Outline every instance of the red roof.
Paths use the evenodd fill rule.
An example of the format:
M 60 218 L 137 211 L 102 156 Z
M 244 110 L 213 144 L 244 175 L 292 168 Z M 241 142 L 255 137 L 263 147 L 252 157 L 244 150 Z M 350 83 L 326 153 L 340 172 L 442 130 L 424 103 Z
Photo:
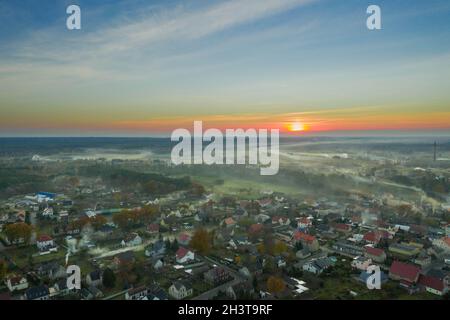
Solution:
M 50 237 L 51 236 L 46 235 L 42 235 L 38 237 L 37 241 L 40 242 L 45 242 L 54 240 Z
M 420 275 L 419 280 L 419 284 L 423 285 L 423 286 L 431 288 L 439 291 L 443 291 L 444 289 L 444 284 L 443 280 L 439 279 L 438 278 L 424 275 Z
M 349 231 L 351 230 L 351 226 L 347 224 L 339 223 L 338 223 L 334 225 L 334 228 L 338 230 L 345 231 Z
M 381 237 L 381 233 L 376 231 L 370 231 L 365 234 L 363 239 L 368 242 L 377 243 L 380 241 Z
M 385 252 L 381 249 L 368 246 L 366 246 L 365 249 L 366 252 L 371 255 L 376 256 L 380 256 Z
M 189 251 L 189 250 L 183 247 L 181 247 L 177 250 L 176 254 L 176 258 L 179 259 L 183 258 Z
M 416 282 L 417 279 L 421 270 L 419 267 L 409 264 L 397 261 L 394 261 L 390 269 L 390 273 L 410 282 Z
M 308 243 L 312 243 L 316 238 L 314 236 L 304 233 L 300 231 L 296 231 L 294 234 L 294 240 L 297 241 L 303 241 Z

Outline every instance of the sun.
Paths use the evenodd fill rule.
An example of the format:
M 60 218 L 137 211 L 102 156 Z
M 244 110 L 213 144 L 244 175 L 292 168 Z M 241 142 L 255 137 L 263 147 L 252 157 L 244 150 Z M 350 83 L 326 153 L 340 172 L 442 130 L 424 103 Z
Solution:
M 293 122 L 288 125 L 288 130 L 292 132 L 296 132 L 305 131 L 305 125 L 301 122 Z

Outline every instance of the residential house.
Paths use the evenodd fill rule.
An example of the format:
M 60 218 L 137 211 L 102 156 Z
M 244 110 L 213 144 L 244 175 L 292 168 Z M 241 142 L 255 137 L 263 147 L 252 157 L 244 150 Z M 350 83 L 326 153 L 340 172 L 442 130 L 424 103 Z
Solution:
M 445 279 L 442 279 L 438 277 L 430 275 L 426 275 L 420 274 L 418 282 L 420 287 L 424 289 L 426 291 L 433 294 L 441 296 L 445 295 L 449 290 L 448 286 L 446 283 Z
M 272 217 L 272 224 L 275 225 L 285 226 L 290 224 L 290 219 L 288 217 L 282 216 L 277 216 L 277 215 Z
M 371 259 L 376 262 L 380 263 L 384 263 L 387 257 L 385 251 L 381 249 L 372 247 L 373 246 L 365 246 L 364 249 L 365 250 L 364 254 L 366 257 Z
M 418 265 L 423 269 L 427 267 L 431 264 L 432 260 L 431 261 L 431 256 L 427 254 L 428 253 L 424 250 L 422 250 L 419 254 L 413 261 L 414 263 Z
M 125 294 L 125 300 L 141 300 L 148 295 L 148 288 L 145 286 L 139 286 L 141 287 L 133 288 L 129 289 Z
M 38 246 L 39 251 L 43 252 L 48 251 L 53 251 L 57 250 L 54 242 L 53 238 L 47 235 L 42 235 L 37 238 L 36 242 L 37 248 Z
M 372 259 L 362 256 L 357 256 L 359 257 L 355 257 L 351 263 L 352 268 L 354 268 L 360 270 L 366 271 L 368 267 L 372 264 Z
M 37 268 L 37 273 L 39 276 L 51 279 L 58 279 L 67 277 L 66 269 L 56 261 L 50 261 L 40 264 Z
M 432 244 L 436 247 L 441 249 L 446 253 L 450 253 L 450 237 L 448 236 L 433 240 Z
M 411 242 L 407 243 L 394 243 L 389 246 L 389 251 L 393 254 L 398 255 L 404 257 L 411 258 L 418 255 L 421 251 L 423 249 L 423 245 Z
M 45 208 L 41 214 L 44 217 L 48 218 L 52 218 L 54 215 L 54 211 L 52 207 L 48 207 L 46 208 Z
M 5 283 L 9 290 L 11 292 L 23 290 L 28 288 L 28 282 L 26 278 L 22 276 L 15 275 L 11 275 L 7 277 L 6 278 Z
M 308 217 L 301 217 L 297 219 L 297 227 L 304 230 L 312 226 L 312 219 Z
M 313 236 L 297 230 L 297 231 L 294 232 L 293 239 L 294 243 L 295 243 L 299 242 L 311 252 L 315 252 L 315 251 L 319 250 L 320 247 L 318 241 L 315 236 Z
M 215 267 L 211 269 L 204 273 L 204 277 L 205 281 L 206 282 L 212 285 L 216 286 L 232 279 L 232 277 L 228 271 L 225 268 L 221 267 Z
M 320 274 L 326 270 L 334 265 L 334 263 L 330 258 L 326 257 L 322 258 L 314 259 L 304 264 L 303 265 L 302 269 L 305 271 L 310 272 L 317 275 Z
M 45 285 L 40 285 L 42 286 L 38 286 L 30 288 L 25 292 L 25 299 L 28 300 L 49 300 L 50 296 L 49 288 Z
M 177 250 L 176 255 L 176 259 L 177 263 L 184 264 L 195 259 L 195 255 L 194 252 L 190 251 L 189 249 L 182 247 L 181 247 Z
M 248 230 L 248 231 L 250 235 L 255 236 L 259 235 L 263 230 L 263 224 L 259 223 L 255 224 L 251 224 Z
M 142 300 L 148 300 L 155 301 L 168 300 L 168 294 L 160 287 L 156 284 L 153 284 L 148 287 L 148 293 L 146 297 L 142 298 Z
M 55 283 L 54 288 L 56 290 L 56 294 L 62 296 L 68 295 L 71 291 L 67 286 L 67 278 L 62 278 L 64 279 L 60 279 Z
M 421 269 L 417 266 L 402 262 L 398 261 L 394 261 L 391 266 L 389 272 L 389 277 L 394 280 L 400 281 L 401 285 L 406 288 L 412 288 L 418 281 Z
M 122 246 L 128 246 L 128 247 L 141 245 L 142 243 L 142 238 L 136 233 L 135 232 L 128 234 L 122 241 Z
M 193 290 L 191 286 L 185 282 L 179 281 L 175 281 L 169 288 L 169 295 L 178 300 L 181 300 L 186 298 L 192 295 L 193 294 Z
M 333 224 L 332 225 L 332 229 L 335 231 L 348 234 L 349 232 L 350 234 L 351 230 L 352 230 L 351 225 L 342 223 L 335 223 Z
M 354 245 L 350 243 L 343 241 L 337 241 L 332 245 L 332 249 L 338 253 L 351 256 L 358 256 L 363 255 L 364 251 L 362 247 Z
M 145 254 L 147 257 L 152 257 L 163 256 L 166 252 L 166 245 L 164 241 L 163 240 L 159 240 L 153 243 L 146 247 Z
M 229 217 L 225 219 L 224 218 L 223 225 L 226 227 L 234 227 L 236 225 L 236 221 L 231 217 Z

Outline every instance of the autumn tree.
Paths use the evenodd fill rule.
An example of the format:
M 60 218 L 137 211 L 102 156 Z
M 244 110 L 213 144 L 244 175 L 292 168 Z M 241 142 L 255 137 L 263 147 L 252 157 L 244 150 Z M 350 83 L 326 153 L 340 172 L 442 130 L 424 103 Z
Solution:
M 95 230 L 98 230 L 107 223 L 107 219 L 103 216 L 101 215 L 97 215 L 89 219 L 92 226 Z
M 112 288 L 115 286 L 116 278 L 115 274 L 114 273 L 110 268 L 106 268 L 103 273 L 103 282 L 104 286 L 108 288 Z
M 28 244 L 32 233 L 33 227 L 25 223 L 21 222 L 18 223 L 10 224 L 5 227 L 5 234 L 10 242 L 12 243 L 16 243 L 21 241 L 23 239 L 24 243 Z
M 274 246 L 273 249 L 273 254 L 275 255 L 279 255 L 286 252 L 288 249 L 287 245 L 284 242 L 280 241 L 276 241 Z
M 190 246 L 201 254 L 203 255 L 207 255 L 211 249 L 212 243 L 211 235 L 210 235 L 206 229 L 201 228 L 197 230 L 196 230 L 190 242 Z
M 281 278 L 274 276 L 270 276 L 267 281 L 267 289 L 270 293 L 275 294 L 279 293 L 284 291 L 286 287 L 285 283 Z

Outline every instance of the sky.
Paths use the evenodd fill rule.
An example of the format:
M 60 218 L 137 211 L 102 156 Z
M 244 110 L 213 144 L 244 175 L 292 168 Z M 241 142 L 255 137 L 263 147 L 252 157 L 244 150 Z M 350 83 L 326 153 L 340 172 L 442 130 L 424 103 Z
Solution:
M 176 128 L 191 128 L 194 120 L 203 120 L 204 127 L 227 128 L 279 128 L 283 133 L 297 135 L 342 132 L 450 132 L 450 2 L 446 0 L 345 0 L 229 0 L 223 1 L 75 0 L 0 0 L 0 136 L 131 136 L 166 135 Z M 369 31 L 366 26 L 367 8 L 372 3 L 381 7 L 382 30 Z M 81 30 L 67 30 L 66 25 L 66 7 L 75 3 L 81 7 Z

